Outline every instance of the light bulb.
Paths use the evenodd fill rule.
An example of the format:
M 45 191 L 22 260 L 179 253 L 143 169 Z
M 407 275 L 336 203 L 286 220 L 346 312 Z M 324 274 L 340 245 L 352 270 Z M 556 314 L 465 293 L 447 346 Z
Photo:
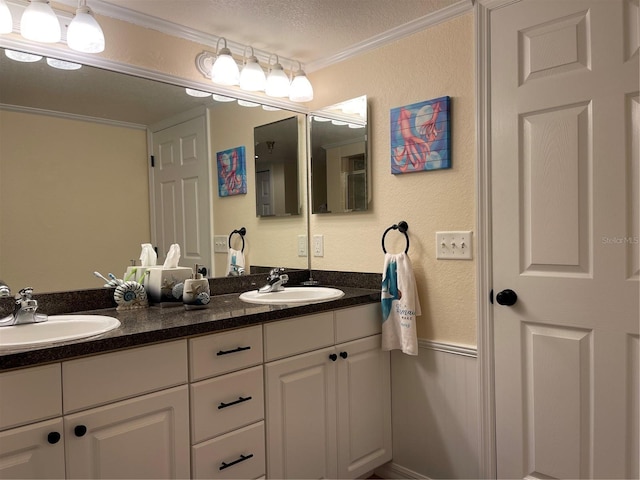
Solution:
M 281 64 L 277 63 L 272 66 L 271 70 L 267 78 L 265 92 L 268 96 L 277 97 L 287 97 L 289 94 L 290 82 Z
M 313 100 L 313 89 L 311 84 L 303 70 L 299 69 L 295 74 L 290 88 L 289 99 L 296 102 L 307 102 Z
M 45 43 L 55 43 L 60 41 L 61 37 L 61 31 L 59 22 L 57 17 L 47 0 L 31 0 L 30 4 L 25 10 L 22 16 L 20 24 L 20 30 L 21 34 L 25 39 Z
M 4 34 L 11 33 L 13 29 L 13 21 L 11 13 L 5 0 L 0 0 L 0 34 Z
M 248 91 L 265 91 L 266 78 L 265 74 L 256 57 L 251 55 L 247 60 L 240 74 L 239 84 L 241 89 Z
M 76 10 L 76 14 L 69 25 L 67 32 L 67 43 L 70 48 L 74 50 L 86 53 L 99 53 L 105 50 L 105 38 L 102 30 L 89 7 L 85 6 L 81 6 Z

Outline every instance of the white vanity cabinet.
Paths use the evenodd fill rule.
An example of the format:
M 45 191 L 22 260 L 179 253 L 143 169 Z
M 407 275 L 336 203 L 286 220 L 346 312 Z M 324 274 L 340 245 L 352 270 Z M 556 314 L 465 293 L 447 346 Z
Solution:
M 65 478 L 62 408 L 60 363 L 7 372 L 0 374 L 0 479 L 44 479 Z
M 63 362 L 64 435 L 67 478 L 188 478 L 190 473 L 189 442 L 189 410 L 187 379 L 187 341 L 183 340 L 121 351 Z
M 264 402 L 262 326 L 255 326 L 189 339 L 190 394 L 192 454 L 192 478 L 237 478 L 241 479 L 258 478 L 265 474 Z
M 268 478 L 356 478 L 391 460 L 391 433 L 390 364 L 389 353 L 380 351 L 380 334 L 381 323 L 379 304 L 371 304 L 266 324 L 264 328 L 265 342 L 265 363 Z

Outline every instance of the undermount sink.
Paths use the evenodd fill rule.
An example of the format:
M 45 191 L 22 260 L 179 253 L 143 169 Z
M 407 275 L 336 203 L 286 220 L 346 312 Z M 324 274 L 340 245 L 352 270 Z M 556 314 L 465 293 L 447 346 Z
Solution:
M 323 287 L 286 287 L 281 291 L 260 293 L 256 290 L 246 292 L 241 294 L 239 298 L 247 303 L 277 305 L 290 305 L 316 303 L 334 300 L 342 297 L 345 293 L 337 288 Z
M 11 348 L 19 348 L 63 342 L 71 340 L 90 337 L 104 333 L 119 327 L 121 323 L 116 318 L 99 315 L 52 315 L 44 322 L 0 327 L 0 349 Z

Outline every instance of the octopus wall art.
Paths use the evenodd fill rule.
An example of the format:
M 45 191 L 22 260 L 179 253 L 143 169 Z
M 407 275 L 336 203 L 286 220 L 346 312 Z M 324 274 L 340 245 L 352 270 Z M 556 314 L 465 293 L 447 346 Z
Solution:
M 218 187 L 220 197 L 247 193 L 245 147 L 243 146 L 223 151 L 217 153 Z
M 450 143 L 450 97 L 446 96 L 392 109 L 390 119 L 391 141 L 391 173 L 396 174 L 439 169 L 451 168 Z

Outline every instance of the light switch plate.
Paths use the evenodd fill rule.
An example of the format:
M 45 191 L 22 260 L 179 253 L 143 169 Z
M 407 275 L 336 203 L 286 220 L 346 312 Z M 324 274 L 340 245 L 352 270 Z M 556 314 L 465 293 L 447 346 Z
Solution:
M 323 240 L 323 235 L 314 235 L 313 238 L 313 256 L 316 257 L 323 257 L 324 253 Z
M 449 231 L 447 232 L 436 232 L 436 258 L 439 259 L 465 260 L 472 259 L 472 231 Z
M 305 235 L 298 235 L 298 241 L 297 246 L 298 256 L 301 257 L 307 257 L 307 236 Z
M 227 253 L 228 251 L 228 237 L 225 235 L 214 235 L 214 252 L 217 253 Z

